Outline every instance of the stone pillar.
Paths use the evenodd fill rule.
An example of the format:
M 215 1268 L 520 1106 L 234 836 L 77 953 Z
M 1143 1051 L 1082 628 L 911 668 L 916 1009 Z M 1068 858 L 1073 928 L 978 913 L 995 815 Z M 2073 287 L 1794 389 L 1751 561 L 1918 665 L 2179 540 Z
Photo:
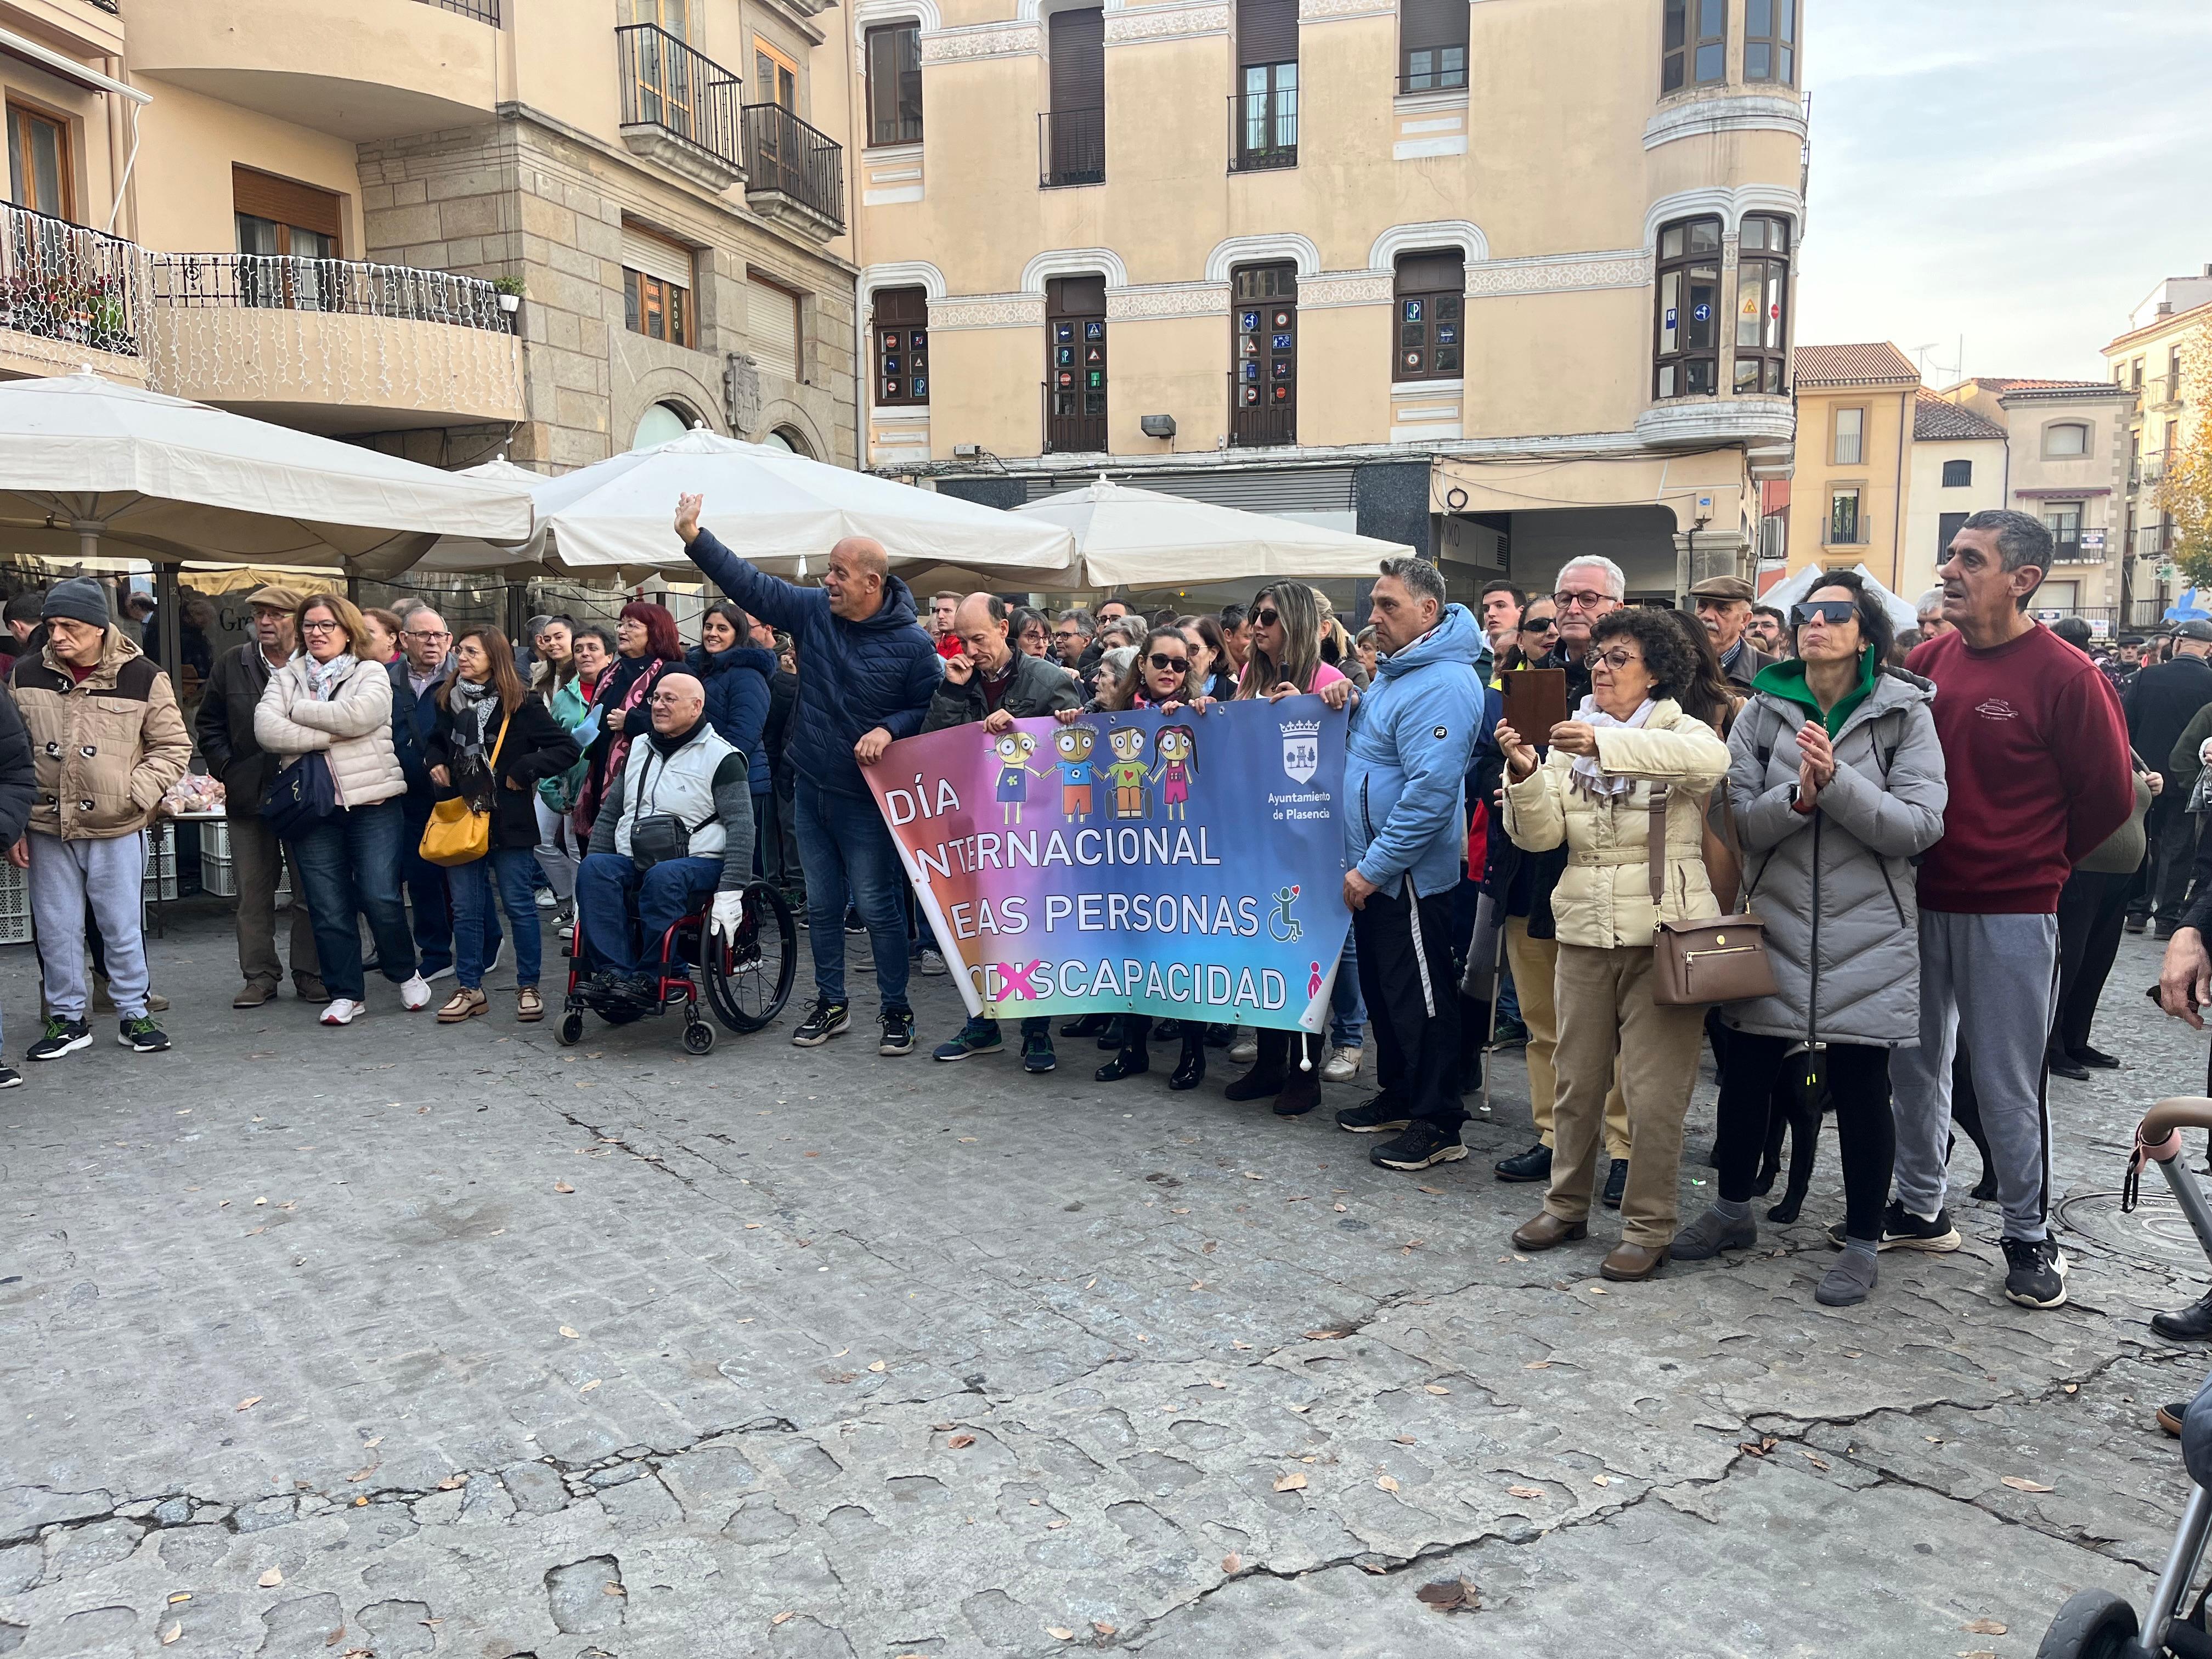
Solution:
M 1680 570 L 1687 574 L 1678 584 L 1677 604 L 1685 600 L 1687 588 L 1713 576 L 1735 576 L 1755 581 L 1750 538 L 1741 531 L 1708 528 L 1677 532 L 1674 538 Z

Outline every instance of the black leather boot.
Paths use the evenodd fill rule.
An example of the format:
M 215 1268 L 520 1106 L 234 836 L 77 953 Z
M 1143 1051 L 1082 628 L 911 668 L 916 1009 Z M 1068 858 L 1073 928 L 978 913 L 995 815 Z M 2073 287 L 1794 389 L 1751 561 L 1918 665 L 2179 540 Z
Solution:
M 1299 1033 L 1285 1067 L 1283 1085 L 1273 1103 L 1274 1114 L 1285 1117 L 1304 1115 L 1321 1103 L 1320 1038 Z M 1303 1067 L 1297 1063 L 1301 1058 L 1306 1062 Z
M 1206 1072 L 1204 1037 L 1200 1029 L 1194 1025 L 1186 1027 L 1178 1062 L 1169 1081 L 1170 1091 L 1182 1091 L 1195 1088 L 1203 1082 Z
M 1142 1017 L 1126 1018 L 1122 1023 L 1126 1039 L 1114 1057 L 1097 1068 L 1094 1076 L 1098 1082 L 1114 1082 L 1127 1077 L 1142 1074 L 1149 1071 L 1147 1034 L 1150 1020 Z
M 1285 1068 L 1291 1033 L 1285 1030 L 1261 1027 L 1256 1030 L 1257 1057 L 1252 1069 L 1242 1078 L 1226 1085 L 1224 1097 L 1238 1102 L 1270 1098 L 1282 1091 L 1285 1079 Z

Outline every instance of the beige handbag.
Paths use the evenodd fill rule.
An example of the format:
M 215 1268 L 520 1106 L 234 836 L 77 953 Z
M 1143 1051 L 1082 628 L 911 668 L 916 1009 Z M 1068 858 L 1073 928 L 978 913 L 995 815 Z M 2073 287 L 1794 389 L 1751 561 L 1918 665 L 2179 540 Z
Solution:
M 1779 988 L 1765 946 L 1763 921 L 1749 911 L 1697 922 L 1670 922 L 1662 919 L 1666 875 L 1666 817 L 1668 792 L 1664 786 L 1653 786 L 1649 819 L 1649 876 L 1651 901 L 1661 918 L 1654 935 L 1654 1003 L 1664 1006 L 1702 1006 L 1774 995 Z M 1731 804 L 1723 795 L 1730 848 L 1738 845 Z

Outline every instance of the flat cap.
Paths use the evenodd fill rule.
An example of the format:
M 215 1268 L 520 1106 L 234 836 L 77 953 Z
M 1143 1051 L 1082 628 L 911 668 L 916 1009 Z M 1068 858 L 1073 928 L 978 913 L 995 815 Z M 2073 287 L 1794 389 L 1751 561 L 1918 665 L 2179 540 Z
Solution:
M 1705 598 L 1722 600 L 1749 602 L 1756 599 L 1756 592 L 1750 582 L 1740 577 L 1719 575 L 1707 578 L 1691 587 L 1687 592 L 1692 599 Z
M 259 588 L 247 597 L 248 608 L 270 608 L 289 612 L 295 611 L 305 596 L 296 590 L 279 585 L 269 585 Z
M 2174 638 L 2201 641 L 2212 641 L 2212 621 L 2199 619 L 2189 619 L 2179 622 L 2173 630 Z

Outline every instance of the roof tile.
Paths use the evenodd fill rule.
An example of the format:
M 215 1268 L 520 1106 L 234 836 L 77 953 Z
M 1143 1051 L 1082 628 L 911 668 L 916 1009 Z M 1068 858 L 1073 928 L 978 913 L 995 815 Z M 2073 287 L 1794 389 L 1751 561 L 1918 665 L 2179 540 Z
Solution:
M 1799 387 L 1873 384 L 1917 384 L 1921 377 L 1913 362 L 1887 341 L 1833 345 L 1799 345 L 1795 355 L 1794 379 Z
M 1917 395 L 1912 433 L 1915 441 L 1954 441 L 1974 440 L 2006 440 L 2007 428 L 1972 410 L 1950 402 L 1924 389 Z

